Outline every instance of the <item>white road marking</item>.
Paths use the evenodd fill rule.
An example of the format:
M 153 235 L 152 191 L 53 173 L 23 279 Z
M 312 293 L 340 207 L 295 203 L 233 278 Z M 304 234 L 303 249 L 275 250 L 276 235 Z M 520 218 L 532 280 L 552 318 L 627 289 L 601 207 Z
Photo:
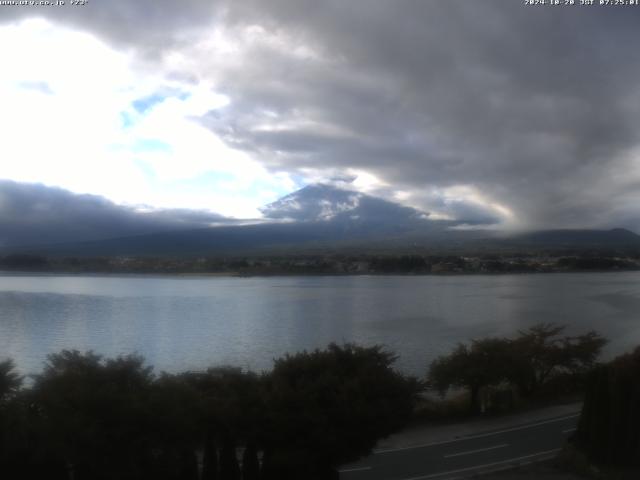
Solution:
M 581 414 L 578 413 L 559 418 L 537 422 L 535 423 L 509 428 L 498 431 L 468 436 L 449 440 L 422 444 L 405 447 L 394 448 L 388 449 L 374 450 L 373 454 L 382 454 L 400 451 L 423 448 L 432 446 L 452 443 L 486 437 L 525 429 L 566 420 L 577 417 Z
M 563 430 L 562 431 L 563 435 L 564 434 L 572 432 L 576 430 L 575 426 L 574 428 L 571 428 Z
M 479 449 L 462 452 L 446 455 L 444 455 L 444 458 L 450 458 L 455 457 L 472 454 L 487 451 L 506 447 L 509 445 L 507 444 L 500 444 L 502 445 L 498 445 Z
M 416 477 L 407 478 L 402 480 L 425 480 L 444 476 L 454 474 L 492 467 L 500 465 L 508 464 L 535 457 L 539 457 L 545 455 L 550 455 L 561 450 L 560 448 L 556 449 L 545 451 L 502 461 L 485 464 L 454 470 L 432 474 Z M 531 463 L 530 461 L 525 463 Z
M 367 467 L 358 467 L 346 469 L 337 470 L 341 473 L 354 472 L 358 471 L 362 471 L 371 470 L 371 467 L 369 466 L 365 466 Z

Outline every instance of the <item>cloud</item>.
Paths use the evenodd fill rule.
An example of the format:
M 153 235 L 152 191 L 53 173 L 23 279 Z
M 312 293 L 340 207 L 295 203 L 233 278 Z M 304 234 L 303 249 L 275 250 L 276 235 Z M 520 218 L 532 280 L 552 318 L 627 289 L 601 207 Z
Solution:
M 145 207 L 136 208 L 119 206 L 102 197 L 91 195 L 78 195 L 62 189 L 49 187 L 39 184 L 28 184 L 6 181 L 0 181 L 0 246 L 17 245 L 52 244 L 63 242 L 93 240 L 157 232 L 196 228 L 237 223 L 237 221 L 208 212 L 181 209 L 161 210 Z
M 537 8 L 500 0 L 396 1 L 339 1 L 259 0 L 164 2 L 97 2 L 85 9 L 2 9 L 6 16 L 46 15 L 53 24 L 88 32 L 113 50 L 106 78 L 119 77 L 118 85 L 130 85 L 150 74 L 152 87 L 126 98 L 127 105 L 136 100 L 156 116 L 136 125 L 151 137 L 171 143 L 171 151 L 150 151 L 137 159 L 166 184 L 186 173 L 203 176 L 205 170 L 219 168 L 233 176 L 223 197 L 206 197 L 227 205 L 235 190 L 239 199 L 252 197 L 241 210 L 244 215 L 300 184 L 357 172 L 366 180 L 361 189 L 421 208 L 443 218 L 470 216 L 516 227 L 611 226 L 639 227 L 640 173 L 638 120 L 640 113 L 640 88 L 634 80 L 640 72 L 639 8 L 562 7 Z M 202 87 L 229 100 L 225 106 L 190 110 L 177 95 L 155 103 L 150 100 L 161 84 L 190 92 Z M 179 189 L 149 188 L 138 194 L 157 203 L 194 202 L 184 178 Z M 149 182 L 128 160 L 117 163 L 110 160 L 131 191 Z M 117 112 L 105 108 L 99 128 L 109 130 L 125 104 Z M 104 83 L 98 73 L 83 83 L 89 93 Z M 216 153 L 218 168 L 198 154 L 200 147 Z M 57 93 L 49 74 L 15 81 L 45 82 Z M 136 77 L 126 79 L 130 69 L 121 67 L 123 57 L 136 67 Z M 44 106 L 45 89 L 26 88 Z M 105 192 L 96 181 L 89 190 L 117 199 L 114 191 Z M 164 122 L 174 117 L 176 130 L 174 137 Z M 64 120 L 84 118 L 82 109 Z M 242 185 L 243 171 L 250 180 L 251 186 Z M 180 152 L 180 166 L 175 163 L 174 153 Z M 117 97 L 106 97 L 110 105 Z
M 158 208 L 187 208 L 204 209 L 235 217 L 250 218 L 259 215 L 258 207 L 291 190 L 293 182 L 284 174 L 274 176 L 248 154 L 229 146 L 196 119 L 209 112 L 225 108 L 230 100 L 206 81 L 194 83 L 147 71 L 137 63 L 132 53 L 114 49 L 91 34 L 74 30 L 40 19 L 29 19 L 0 27 L 0 42 L 20 47 L 1 50 L 0 57 L 5 73 L 0 81 L 0 128 L 6 133 L 0 146 L 1 169 L 0 178 L 59 186 L 77 193 L 99 194 L 121 204 L 148 204 Z

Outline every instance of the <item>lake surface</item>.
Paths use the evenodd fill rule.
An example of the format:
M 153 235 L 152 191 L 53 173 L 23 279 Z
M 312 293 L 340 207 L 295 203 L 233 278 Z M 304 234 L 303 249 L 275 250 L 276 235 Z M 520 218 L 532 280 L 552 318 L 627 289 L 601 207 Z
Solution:
M 443 276 L 269 277 L 264 278 L 140 276 L 44 276 L 0 274 L 0 358 L 13 357 L 22 373 L 39 372 L 47 354 L 65 349 L 91 350 L 109 356 L 137 352 L 158 370 L 177 371 L 226 364 L 257 370 L 270 369 L 273 359 L 285 353 L 325 346 L 330 342 L 356 342 L 364 345 L 383 344 L 400 355 L 397 366 L 405 372 L 422 375 L 431 359 L 450 350 L 457 342 L 488 335 L 508 335 L 540 321 L 567 324 L 569 334 L 595 329 L 611 340 L 604 353 L 609 357 L 640 345 L 640 272 L 617 273 Z

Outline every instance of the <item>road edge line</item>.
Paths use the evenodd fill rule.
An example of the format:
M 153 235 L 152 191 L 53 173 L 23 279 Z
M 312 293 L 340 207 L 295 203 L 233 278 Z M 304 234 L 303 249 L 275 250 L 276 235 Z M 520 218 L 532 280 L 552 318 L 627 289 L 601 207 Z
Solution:
M 402 479 L 403 480 L 425 480 L 444 476 L 454 474 L 473 471 L 488 467 L 500 465 L 506 463 L 507 465 L 493 469 L 474 472 L 477 474 L 483 474 L 495 472 L 503 470 L 507 470 L 521 466 L 539 462 L 553 457 L 552 455 L 560 451 L 562 449 L 560 448 L 550 450 L 527 455 L 497 462 L 469 467 L 421 476 Z M 527 462 L 514 464 L 513 463 L 525 459 L 540 456 L 545 456 L 537 460 L 532 460 Z
M 490 436 L 534 427 L 546 424 L 575 418 L 580 416 L 580 412 L 577 413 L 557 418 L 509 428 L 496 431 L 466 436 L 443 441 L 432 442 L 428 443 L 415 445 L 411 446 L 394 448 L 375 450 L 372 452 L 374 455 L 390 453 L 394 452 L 428 447 L 432 446 L 452 443 L 462 441 L 486 437 Z

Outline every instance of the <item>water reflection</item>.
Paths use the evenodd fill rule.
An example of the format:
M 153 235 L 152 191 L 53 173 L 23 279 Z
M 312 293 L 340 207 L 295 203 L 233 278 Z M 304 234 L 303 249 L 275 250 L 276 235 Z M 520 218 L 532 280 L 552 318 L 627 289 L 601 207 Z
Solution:
M 487 335 L 511 335 L 517 330 L 541 321 L 569 324 L 568 334 L 595 328 L 611 340 L 606 354 L 614 354 L 640 344 L 640 272 L 615 273 L 471 276 L 204 278 L 134 276 L 40 276 L 12 275 L 0 276 L 0 355 L 13 357 L 23 372 L 38 371 L 46 355 L 64 348 L 91 349 L 108 356 L 138 351 L 160 370 L 201 369 L 213 364 L 231 364 L 259 370 L 270 368 L 273 359 L 287 352 L 324 346 L 331 341 L 355 341 L 367 345 L 383 343 L 401 355 L 398 365 L 406 371 L 421 375 L 431 359 L 449 350 L 456 342 Z

